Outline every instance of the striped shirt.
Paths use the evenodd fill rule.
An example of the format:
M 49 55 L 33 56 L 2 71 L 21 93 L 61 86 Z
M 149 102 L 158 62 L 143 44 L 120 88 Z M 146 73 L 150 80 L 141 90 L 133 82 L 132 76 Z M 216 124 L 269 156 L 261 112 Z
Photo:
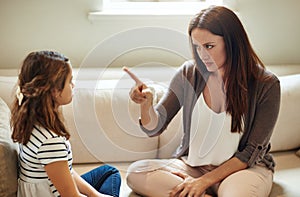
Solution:
M 58 192 L 55 187 L 49 179 L 45 170 L 45 165 L 55 162 L 60 161 L 68 161 L 70 172 L 72 169 L 72 156 L 71 147 L 69 141 L 62 137 L 50 131 L 40 127 L 34 127 L 28 143 L 25 145 L 20 144 L 19 161 L 20 170 L 19 177 L 19 183 L 22 189 L 21 190 L 19 186 L 19 192 L 26 192 L 23 196 L 34 193 L 38 193 L 39 188 L 44 189 L 41 192 L 45 194 L 45 184 L 48 184 L 50 195 L 48 196 L 60 196 Z M 33 188 L 36 191 L 29 191 Z M 34 187 L 31 186 L 35 185 Z

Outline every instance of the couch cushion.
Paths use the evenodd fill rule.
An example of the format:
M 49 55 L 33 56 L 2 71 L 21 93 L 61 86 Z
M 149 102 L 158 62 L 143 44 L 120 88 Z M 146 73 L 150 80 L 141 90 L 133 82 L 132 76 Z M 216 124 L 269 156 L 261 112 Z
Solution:
M 8 107 L 1 97 L 0 98 L 0 195 L 1 197 L 5 197 L 16 196 L 17 188 L 17 148 L 16 144 L 13 143 L 11 139 L 11 132 L 9 124 L 10 112 L 9 108 Z
M 14 88 L 17 82 L 17 77 L 15 76 L 9 76 L 11 77 L 4 76 L 0 76 L 0 97 L 6 102 L 9 107 L 11 103 L 13 99 L 12 99 L 14 95 Z
M 294 75 L 290 75 L 279 77 L 281 85 L 281 104 L 278 119 L 276 124 L 274 130 L 273 134 L 271 138 L 271 151 L 275 151 L 295 149 L 300 147 L 300 123 L 299 118 L 300 106 L 299 101 L 300 103 L 300 74 L 296 74 Z
M 157 155 L 158 137 L 149 138 L 141 130 L 138 123 L 139 111 L 139 106 L 131 101 L 129 97 L 129 93 L 130 89 L 133 85 L 133 81 L 129 79 L 123 80 L 108 80 L 76 81 L 75 85 L 73 101 L 70 105 L 63 106 L 63 111 L 66 122 L 71 134 L 70 141 L 72 145 L 72 149 L 74 156 L 74 163 L 103 162 L 120 162 L 133 161 L 146 158 L 155 158 Z

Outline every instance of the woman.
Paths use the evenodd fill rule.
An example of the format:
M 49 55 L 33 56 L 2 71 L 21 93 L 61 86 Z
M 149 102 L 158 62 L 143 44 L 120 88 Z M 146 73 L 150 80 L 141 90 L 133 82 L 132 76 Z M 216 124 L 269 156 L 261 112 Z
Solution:
M 70 134 L 64 124 L 59 107 L 67 104 L 71 102 L 73 94 L 72 92 L 74 85 L 72 81 L 72 68 L 69 59 L 60 53 L 51 51 L 38 51 L 36 52 L 31 52 L 24 60 L 19 76 L 18 89 L 12 109 L 11 124 L 13 132 L 12 139 L 20 144 L 19 159 L 19 163 L 20 169 L 18 183 L 18 196 L 23 197 L 28 196 L 32 197 L 77 196 L 103 197 L 114 196 L 119 196 L 121 178 L 118 170 L 112 166 L 106 165 L 101 166 L 85 174 L 81 178 L 72 167 L 72 153 L 69 141 Z
M 221 6 L 214 6 L 203 10 L 191 20 L 188 33 L 189 33 L 194 59 L 184 63 L 177 72 L 171 82 L 168 91 L 156 106 L 152 106 L 153 92 L 148 90 L 146 86 L 136 78 L 137 85 L 133 87 L 130 96 L 132 100 L 140 105 L 141 116 L 140 123 L 143 130 L 150 136 L 159 136 L 182 107 L 183 117 L 183 129 L 184 135 L 181 143 L 174 155 L 176 159 L 156 160 L 144 160 L 133 163 L 129 168 L 127 178 L 128 185 L 136 192 L 147 196 L 207 196 L 228 196 L 232 197 L 263 196 L 268 196 L 271 191 L 274 167 L 275 163 L 269 153 L 270 147 L 269 141 L 278 116 L 280 101 L 280 84 L 278 78 L 266 70 L 263 64 L 252 48 L 246 33 L 238 17 L 230 10 Z

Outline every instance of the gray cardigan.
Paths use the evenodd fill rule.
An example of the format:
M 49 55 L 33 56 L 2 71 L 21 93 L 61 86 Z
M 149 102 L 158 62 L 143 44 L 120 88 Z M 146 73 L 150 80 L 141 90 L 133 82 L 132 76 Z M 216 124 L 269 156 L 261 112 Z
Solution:
M 261 69 L 262 74 L 271 76 L 271 80 L 262 82 L 257 80 L 252 82 L 249 87 L 249 94 L 248 98 L 249 105 L 249 109 L 246 115 L 245 128 L 241 139 L 239 143 L 238 149 L 234 156 L 246 163 L 250 167 L 258 163 L 263 164 L 274 172 L 275 163 L 269 152 L 271 146 L 269 141 L 278 116 L 280 104 L 280 83 L 277 77 L 268 71 Z M 180 145 L 173 156 L 178 158 L 182 156 L 187 155 L 188 151 L 190 136 L 191 120 L 192 112 L 197 100 L 205 87 L 205 80 L 209 76 L 209 72 L 201 71 L 200 67 L 194 65 L 193 61 L 186 61 L 179 69 L 173 78 L 167 91 L 159 102 L 155 107 L 159 116 L 158 126 L 152 130 L 148 130 L 141 125 L 141 127 L 145 133 L 150 136 L 155 136 L 161 134 L 166 128 L 169 123 L 182 107 L 183 113 L 183 128 L 184 134 Z

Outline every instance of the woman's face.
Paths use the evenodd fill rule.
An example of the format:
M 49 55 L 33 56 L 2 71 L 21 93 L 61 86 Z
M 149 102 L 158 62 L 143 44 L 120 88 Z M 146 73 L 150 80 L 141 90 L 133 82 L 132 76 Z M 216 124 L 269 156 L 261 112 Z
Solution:
M 223 38 L 224 37 L 213 34 L 209 31 L 205 29 L 197 28 L 193 29 L 191 35 L 193 45 L 195 45 L 197 49 L 197 52 L 200 58 L 204 63 L 205 64 L 208 71 L 211 72 L 221 71 L 222 74 L 223 72 L 223 68 L 226 61 L 226 54 L 225 43 Z
M 73 95 L 73 91 L 74 85 L 72 79 L 73 79 L 72 72 L 72 70 L 67 76 L 64 86 L 63 90 L 57 92 L 56 97 L 56 101 L 58 105 L 64 105 L 69 104 L 72 100 Z

